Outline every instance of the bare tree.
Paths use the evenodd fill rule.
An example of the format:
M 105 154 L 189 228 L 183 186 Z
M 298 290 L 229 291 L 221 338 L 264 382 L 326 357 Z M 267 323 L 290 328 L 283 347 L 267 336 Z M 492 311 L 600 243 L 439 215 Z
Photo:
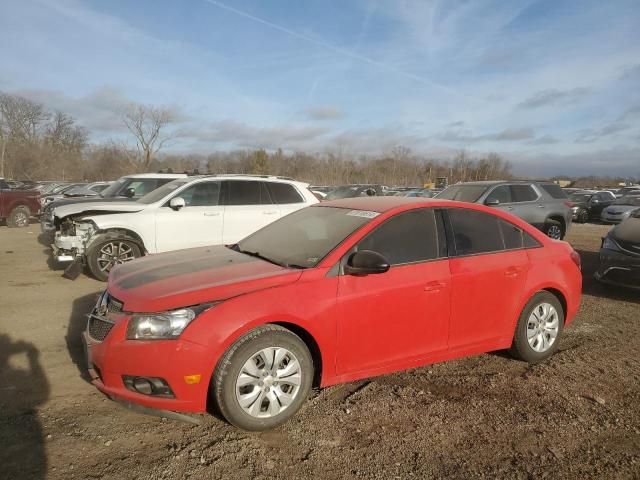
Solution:
M 155 155 L 165 146 L 167 142 L 175 137 L 175 132 L 167 131 L 168 128 L 174 120 L 174 114 L 172 109 L 164 107 L 158 107 L 150 105 L 132 104 L 126 109 L 123 115 L 123 121 L 128 130 L 134 135 L 138 152 L 137 165 L 146 171 L 150 166 Z

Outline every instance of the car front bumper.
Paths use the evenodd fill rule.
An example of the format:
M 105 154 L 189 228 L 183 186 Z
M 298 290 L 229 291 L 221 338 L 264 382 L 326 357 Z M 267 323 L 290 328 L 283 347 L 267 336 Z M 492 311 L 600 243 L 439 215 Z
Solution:
M 640 257 L 633 256 L 613 250 L 602 248 L 599 255 L 600 259 L 600 265 L 594 276 L 600 282 L 637 289 L 640 289 Z
M 603 212 L 601 215 L 601 220 L 606 223 L 620 223 L 624 218 L 624 212 L 620 213 L 613 214 L 608 212 Z
M 86 352 L 87 368 L 92 384 L 100 391 L 112 399 L 124 403 L 137 405 L 149 409 L 189 413 L 206 412 L 209 383 L 213 369 L 211 353 L 207 347 L 178 339 L 148 341 L 126 340 L 127 315 L 117 315 L 118 318 L 104 340 L 99 342 L 89 334 L 89 329 L 83 333 L 82 337 Z M 130 390 L 124 385 L 123 376 L 162 378 L 169 385 L 174 397 L 147 395 Z M 201 375 L 199 383 L 188 383 L 184 377 Z

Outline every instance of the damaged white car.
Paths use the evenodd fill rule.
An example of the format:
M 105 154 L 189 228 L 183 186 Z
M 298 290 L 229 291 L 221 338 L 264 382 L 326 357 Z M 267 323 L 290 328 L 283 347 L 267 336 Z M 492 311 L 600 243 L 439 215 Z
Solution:
M 71 262 L 64 275 L 75 279 L 85 266 L 95 278 L 105 281 L 112 267 L 149 253 L 156 253 L 188 248 L 222 244 L 232 244 L 288 213 L 318 202 L 307 184 L 284 178 L 267 176 L 220 175 L 216 176 L 198 176 L 175 180 L 132 202 L 89 203 L 68 205 L 56 208 L 54 222 L 56 229 L 53 251 L 58 262 Z

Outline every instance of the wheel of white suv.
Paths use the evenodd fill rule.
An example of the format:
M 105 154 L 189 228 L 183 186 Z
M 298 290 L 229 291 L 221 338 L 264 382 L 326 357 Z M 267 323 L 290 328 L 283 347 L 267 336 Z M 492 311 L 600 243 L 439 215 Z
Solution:
M 248 430 L 257 431 L 269 429 L 284 423 L 297 412 L 308 396 L 312 384 L 314 369 L 312 357 L 305 343 L 291 331 L 276 325 L 264 325 L 249 332 L 236 341 L 225 353 L 219 362 L 212 379 L 211 389 L 217 409 L 232 425 Z
M 564 311 L 557 297 L 548 291 L 540 291 L 533 296 L 522 311 L 517 324 L 510 352 L 514 357 L 533 364 L 543 361 L 555 353 L 557 349 L 564 325 Z
M 109 234 L 105 234 L 99 236 L 93 241 L 86 254 L 87 266 L 91 274 L 97 279 L 103 281 L 107 281 L 110 270 L 116 265 L 121 264 L 142 256 L 141 248 L 136 242 L 124 236 Z

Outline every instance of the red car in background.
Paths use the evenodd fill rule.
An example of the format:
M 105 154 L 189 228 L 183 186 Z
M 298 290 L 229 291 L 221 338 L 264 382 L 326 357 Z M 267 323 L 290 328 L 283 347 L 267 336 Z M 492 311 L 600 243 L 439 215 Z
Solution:
M 372 197 L 325 202 L 288 215 L 234 245 L 191 249 L 150 256 L 116 267 L 90 316 L 84 337 L 93 384 L 111 398 L 145 407 L 181 412 L 205 412 L 209 397 L 228 421 L 244 429 L 263 430 L 283 423 L 300 408 L 313 384 L 327 386 L 493 350 L 508 349 L 517 358 L 536 364 L 555 353 L 564 328 L 578 311 L 581 291 L 580 257 L 567 243 L 553 240 L 515 216 L 480 205 L 443 200 L 390 197 Z
M 28 226 L 32 216 L 39 214 L 41 206 L 40 201 L 40 192 L 33 190 L 29 190 L 11 189 L 8 183 L 2 178 L 0 178 L 0 221 L 5 220 L 8 227 L 24 227 Z

